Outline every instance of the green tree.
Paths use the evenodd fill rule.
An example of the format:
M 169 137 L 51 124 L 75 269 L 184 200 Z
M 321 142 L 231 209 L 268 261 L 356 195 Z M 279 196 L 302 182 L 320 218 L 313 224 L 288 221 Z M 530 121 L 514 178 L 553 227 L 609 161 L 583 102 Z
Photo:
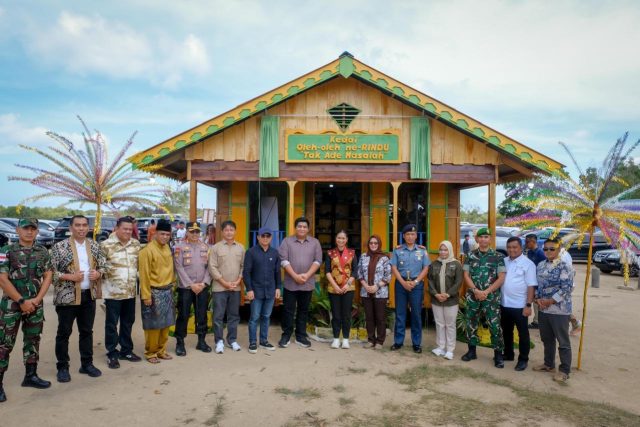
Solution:
M 173 188 L 166 189 L 161 199 L 161 203 L 167 210 L 173 214 L 179 214 L 184 216 L 188 216 L 189 210 L 189 190 L 187 186 L 182 184 L 178 184 Z

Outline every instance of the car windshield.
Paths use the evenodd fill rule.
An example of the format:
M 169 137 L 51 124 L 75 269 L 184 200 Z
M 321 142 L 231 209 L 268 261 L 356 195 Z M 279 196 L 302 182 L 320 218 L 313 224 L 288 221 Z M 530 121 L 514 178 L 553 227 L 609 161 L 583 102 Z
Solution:
M 5 232 L 9 232 L 16 233 L 15 228 L 16 227 L 13 227 L 4 222 L 0 221 L 0 231 Z

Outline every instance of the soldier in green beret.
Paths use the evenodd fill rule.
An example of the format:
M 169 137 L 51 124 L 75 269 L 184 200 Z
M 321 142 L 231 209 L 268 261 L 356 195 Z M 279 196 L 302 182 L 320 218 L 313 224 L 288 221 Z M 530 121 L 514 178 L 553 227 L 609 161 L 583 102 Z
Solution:
M 23 355 L 26 371 L 22 387 L 49 388 L 51 383 L 38 377 L 37 372 L 40 338 L 44 323 L 43 299 L 52 281 L 52 267 L 48 249 L 35 243 L 38 232 L 38 219 L 20 219 L 16 231 L 20 240 L 16 243 L 5 246 L 0 249 L 0 286 L 4 292 L 0 302 L 0 402 L 7 401 L 2 382 L 21 322 L 24 336 Z
M 494 365 L 498 368 L 504 368 L 503 354 L 504 347 L 500 319 L 500 304 L 501 300 L 500 289 L 504 281 L 506 269 L 503 256 L 490 247 L 491 228 L 483 227 L 476 232 L 476 240 L 479 247 L 471 252 L 465 260 L 463 268 L 464 272 L 464 280 L 468 288 L 465 295 L 466 305 L 465 311 L 466 331 L 468 343 L 468 352 L 462 356 L 462 360 L 467 362 L 477 358 L 476 347 L 479 342 L 477 331 L 480 318 L 483 313 L 488 323 L 491 336 L 491 342 L 494 349 Z

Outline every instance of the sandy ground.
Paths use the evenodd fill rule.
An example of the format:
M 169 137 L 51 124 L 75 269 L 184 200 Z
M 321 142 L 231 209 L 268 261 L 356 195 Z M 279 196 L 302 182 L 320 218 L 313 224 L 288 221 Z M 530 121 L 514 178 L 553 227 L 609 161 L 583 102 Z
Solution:
M 419 356 L 413 355 L 408 344 L 400 353 L 367 350 L 355 345 L 349 350 L 331 350 L 327 344 L 313 342 L 312 348 L 304 349 L 293 344 L 288 348 L 269 352 L 261 350 L 255 356 L 247 352 L 247 325 L 242 323 L 239 332 L 243 352 L 233 352 L 228 348 L 223 355 L 205 354 L 194 349 L 195 336 L 188 337 L 188 356 L 157 364 L 122 362 L 120 370 L 108 370 L 104 353 L 103 338 L 104 312 L 97 310 L 94 338 L 95 363 L 103 372 L 103 376 L 95 379 L 77 373 L 79 362 L 76 330 L 70 346 L 72 382 L 65 384 L 55 382 L 54 342 L 57 319 L 49 297 L 46 302 L 46 321 L 41 350 L 40 375 L 54 382 L 49 390 L 38 390 L 20 387 L 23 371 L 21 356 L 21 337 L 17 342 L 4 383 L 9 400 L 0 405 L 0 425 L 4 427 L 28 424 L 51 426 L 153 425 L 157 426 L 206 425 L 236 426 L 257 424 L 266 425 L 301 425 L 297 416 L 308 414 L 331 421 L 344 412 L 360 415 L 379 412 L 384 402 L 402 405 L 415 400 L 414 393 L 381 373 L 392 374 L 420 364 L 465 366 L 534 390 L 567 394 L 579 399 L 607 403 L 640 415 L 638 395 L 640 377 L 636 352 L 640 347 L 640 291 L 627 291 L 616 288 L 623 283 L 620 275 L 602 275 L 600 289 L 590 288 L 582 370 L 573 373 L 568 387 L 556 385 L 547 374 L 535 373 L 529 369 L 521 373 L 513 371 L 514 362 L 508 362 L 504 370 L 495 369 L 491 362 L 492 350 L 481 348 L 477 362 L 465 363 L 459 359 L 467 345 L 459 343 L 454 361 L 434 357 L 429 351 L 434 346 L 434 329 L 424 330 L 424 353 Z M 490 404 L 514 401 L 518 399 L 509 388 L 486 384 L 470 378 L 460 378 L 440 386 L 439 390 Z M 578 265 L 573 310 L 581 317 L 585 265 Z M 534 330 L 532 337 L 537 346 L 531 352 L 530 367 L 542 361 L 542 347 L 538 333 Z M 275 391 L 278 387 L 294 390 L 305 388 L 315 389 L 315 394 L 301 398 Z M 135 352 L 143 354 L 144 341 L 139 318 L 134 327 Z M 273 325 L 270 332 L 271 342 L 276 344 L 280 331 L 279 325 Z M 574 337 L 574 364 L 577 358 L 578 337 Z M 175 341 L 170 337 L 169 348 L 173 355 Z

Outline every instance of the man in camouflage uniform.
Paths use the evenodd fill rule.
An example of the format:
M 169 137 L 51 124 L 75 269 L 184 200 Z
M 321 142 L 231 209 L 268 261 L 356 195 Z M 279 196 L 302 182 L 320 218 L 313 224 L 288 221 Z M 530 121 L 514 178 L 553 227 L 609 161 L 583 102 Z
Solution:
M 476 347 L 479 342 L 477 331 L 480 318 L 483 313 L 488 323 L 491 336 L 491 340 L 494 351 L 494 365 L 498 368 L 504 368 L 503 354 L 504 347 L 500 319 L 500 304 L 501 300 L 500 289 L 504 281 L 506 269 L 503 256 L 489 247 L 490 241 L 491 229 L 484 227 L 478 230 L 476 234 L 476 240 L 479 246 L 476 250 L 470 252 L 464 263 L 464 281 L 468 288 L 465 295 L 466 303 L 465 313 L 466 331 L 469 350 L 462 357 L 462 361 L 469 361 L 477 358 Z
M 40 338 L 44 323 L 43 299 L 52 281 L 52 267 L 49 253 L 45 247 L 34 243 L 38 232 L 38 219 L 20 219 L 16 230 L 19 238 L 19 242 L 2 247 L 0 251 L 0 286 L 4 292 L 0 303 L 0 402 L 6 401 L 6 396 L 2 385 L 4 374 L 8 366 L 9 356 L 14 346 L 20 325 L 22 321 L 23 341 L 23 355 L 26 371 L 22 386 L 43 389 L 50 387 L 51 383 L 38 377 L 37 372 Z

